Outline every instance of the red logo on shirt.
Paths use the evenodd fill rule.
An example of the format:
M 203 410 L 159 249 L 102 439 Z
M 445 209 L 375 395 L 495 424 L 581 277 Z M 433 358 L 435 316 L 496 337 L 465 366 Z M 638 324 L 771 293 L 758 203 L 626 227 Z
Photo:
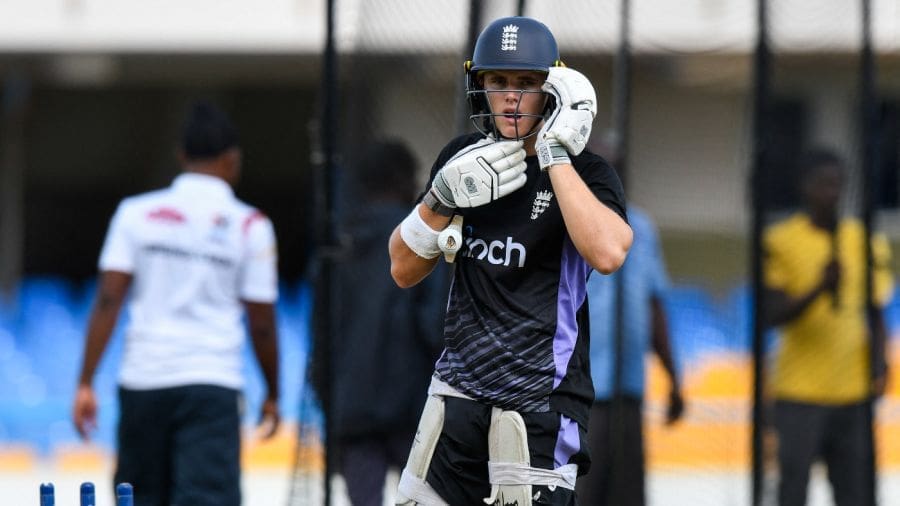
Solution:
M 185 216 L 175 209 L 163 207 L 154 210 L 148 213 L 147 218 L 152 221 L 158 221 L 175 224 L 185 222 L 186 220 Z
M 264 214 L 257 210 L 254 210 L 250 215 L 245 218 L 242 225 L 242 232 L 245 236 L 247 234 L 252 223 L 258 220 L 261 220 L 267 218 Z

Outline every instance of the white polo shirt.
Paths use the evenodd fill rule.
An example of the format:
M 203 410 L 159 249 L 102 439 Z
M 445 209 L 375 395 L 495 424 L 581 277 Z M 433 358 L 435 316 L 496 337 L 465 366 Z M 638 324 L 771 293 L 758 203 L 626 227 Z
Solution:
M 124 354 L 119 375 L 120 386 L 132 389 L 149 389 L 196 384 L 209 384 L 237 388 L 241 386 L 241 351 L 245 336 L 242 301 L 273 303 L 277 300 L 277 255 L 274 231 L 270 220 L 257 210 L 238 200 L 225 180 L 195 173 L 185 173 L 178 176 L 169 188 L 123 199 L 112 219 L 99 260 L 99 270 L 131 273 L 133 277 L 129 306 L 130 323 L 126 331 Z

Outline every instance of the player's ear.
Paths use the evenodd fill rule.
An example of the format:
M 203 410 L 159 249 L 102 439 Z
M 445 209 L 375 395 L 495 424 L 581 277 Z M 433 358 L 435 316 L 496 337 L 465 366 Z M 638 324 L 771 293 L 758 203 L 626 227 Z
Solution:
M 242 162 L 242 149 L 236 147 L 226 151 L 223 155 L 224 157 L 229 175 L 229 181 L 234 185 L 236 185 L 240 177 Z

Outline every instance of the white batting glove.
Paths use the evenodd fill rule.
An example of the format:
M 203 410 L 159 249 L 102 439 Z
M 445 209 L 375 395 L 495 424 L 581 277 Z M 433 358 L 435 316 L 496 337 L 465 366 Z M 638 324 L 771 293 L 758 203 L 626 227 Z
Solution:
M 569 154 L 578 155 L 583 151 L 590 135 L 594 118 L 597 112 L 597 102 L 595 90 L 589 80 L 582 74 L 576 70 L 564 67 L 551 67 L 542 89 L 556 98 L 556 108 L 546 120 L 538 134 L 535 146 L 541 168 L 545 170 L 552 165 L 563 163 L 570 163 Z
M 510 194 L 524 185 L 527 178 L 525 171 L 527 166 L 525 160 L 526 155 L 522 141 L 495 141 L 491 138 L 486 138 L 465 148 L 452 157 L 435 175 L 430 192 L 426 197 L 426 202 L 433 200 L 428 206 L 435 210 L 434 201 L 447 208 L 463 208 L 480 206 Z

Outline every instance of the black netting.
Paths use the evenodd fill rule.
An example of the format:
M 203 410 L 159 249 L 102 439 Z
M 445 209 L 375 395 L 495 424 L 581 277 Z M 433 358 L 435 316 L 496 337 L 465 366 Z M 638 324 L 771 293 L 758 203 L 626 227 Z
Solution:
M 874 81 L 874 128 L 865 127 L 863 111 L 862 11 L 858 2 L 773 2 L 769 9 L 769 82 L 760 84 L 755 63 L 758 30 L 756 2 L 630 2 L 630 80 L 621 81 L 621 60 L 616 58 L 622 32 L 619 0 L 525 1 L 525 14 L 545 22 L 557 36 L 563 61 L 590 77 L 601 103 L 589 147 L 619 164 L 629 203 L 644 210 L 657 226 L 671 285 L 663 298 L 671 344 L 687 408 L 683 418 L 672 427 L 664 424 L 670 384 L 658 360 L 649 356 L 643 405 L 648 504 L 661 505 L 749 504 L 752 498 L 754 406 L 754 258 L 760 258 L 764 282 L 772 275 L 763 250 L 771 229 L 804 208 L 801 165 L 812 149 L 827 149 L 846 163 L 838 214 L 890 239 L 897 237 L 899 107 L 893 78 Z M 446 10 L 425 3 L 362 1 L 338 22 L 340 127 L 336 131 L 339 163 L 346 177 L 340 200 L 343 224 L 365 215 L 365 208 L 357 205 L 368 190 L 353 173 L 368 145 L 380 139 L 399 139 L 408 145 L 418 162 L 419 190 L 438 151 L 453 135 L 472 129 L 464 115 L 462 62 L 469 56 L 469 6 L 482 3 L 456 1 Z M 779 479 L 775 422 L 777 390 L 774 374 L 785 341 L 783 325 L 760 329 L 764 361 L 760 410 L 760 504 L 775 504 Z M 890 390 L 876 406 L 878 481 L 884 503 L 885 476 L 900 463 L 893 444 L 898 391 Z M 855 251 L 863 265 L 839 283 L 845 311 L 858 300 L 867 325 L 864 293 L 843 293 L 865 287 L 866 253 Z M 810 504 L 822 504 L 830 494 L 825 473 L 815 464 L 811 475 Z M 500 16 L 514 15 L 519 2 L 484 2 L 480 26 Z M 869 351 L 828 359 L 826 346 L 802 348 L 844 368 L 860 359 L 869 365 Z M 888 336 L 900 325 L 895 299 L 890 297 L 884 312 Z M 891 41 L 886 24 L 876 24 L 874 50 Z M 809 238 L 786 235 L 782 246 L 788 250 L 805 247 Z M 813 390 L 829 383 L 810 374 L 798 381 Z M 874 21 L 889 16 L 892 8 L 882 1 L 871 15 Z M 765 86 L 763 115 L 753 116 L 760 86 Z M 865 164 L 871 163 L 872 199 L 866 199 Z M 760 217 L 761 241 L 753 242 L 754 216 Z M 615 130 L 621 114 L 628 114 L 628 132 Z M 621 102 L 621 82 L 628 83 L 628 104 Z M 751 184 L 756 176 L 762 184 L 755 200 Z M 768 296 L 758 304 L 770 318 Z M 755 120 L 766 126 L 761 136 L 755 135 Z M 872 141 L 867 159 L 864 138 Z

